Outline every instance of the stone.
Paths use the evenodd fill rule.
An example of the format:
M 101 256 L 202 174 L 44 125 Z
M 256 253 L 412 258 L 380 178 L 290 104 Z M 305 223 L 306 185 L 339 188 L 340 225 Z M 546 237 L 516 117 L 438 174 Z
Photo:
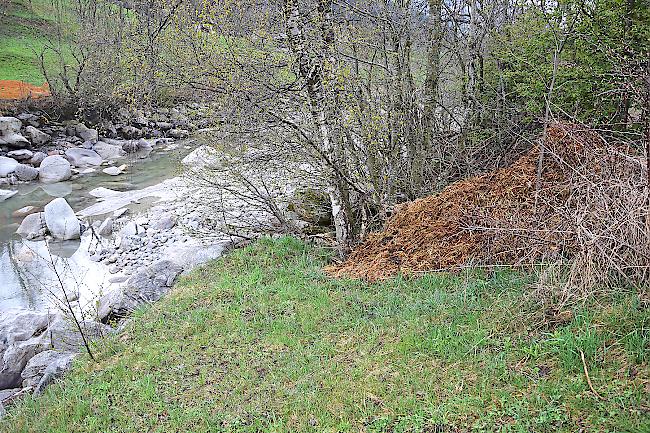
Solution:
M 57 370 L 64 370 L 71 365 L 72 361 L 77 354 L 73 352 L 61 352 L 53 350 L 47 350 L 37 354 L 28 361 L 21 374 L 23 388 L 27 388 L 29 387 L 36 388 L 47 370 L 52 366 Z
M 79 123 L 74 125 L 74 129 L 75 135 L 84 141 L 98 141 L 98 133 L 96 129 L 92 129 L 87 127 L 84 123 Z
M 46 225 L 51 235 L 55 238 L 61 240 L 71 240 L 80 238 L 81 230 L 80 224 L 73 210 L 64 198 L 57 198 L 45 206 L 44 212 Z
M 147 303 L 156 302 L 170 290 L 179 274 L 183 271 L 179 265 L 167 260 L 160 260 L 145 268 L 137 272 L 127 281 L 124 289 L 118 288 L 111 290 L 100 299 L 98 306 L 98 317 L 103 321 L 127 316 L 138 307 Z
M 43 212 L 38 212 L 26 216 L 23 220 L 17 231 L 17 234 L 27 239 L 32 240 L 40 238 L 44 236 L 47 229 L 45 220 L 45 216 Z
M 4 136 L 0 136 L 0 145 L 6 145 L 19 148 L 31 143 L 23 136 L 20 134 L 14 133 Z
M 189 131 L 181 129 L 172 129 L 167 132 L 168 136 L 173 138 L 176 139 L 185 139 L 189 137 Z
M 43 350 L 38 344 L 30 343 L 34 336 L 41 336 L 47 328 L 51 318 L 47 312 L 37 312 L 25 310 L 10 310 L 0 313 L 0 389 L 16 388 L 22 385 L 21 372 L 29 360 L 35 355 Z
M 8 152 L 7 156 L 14 159 L 18 161 L 28 160 L 32 158 L 33 156 L 33 152 L 27 149 L 19 149 L 21 150 L 16 150 Z
M 127 167 L 126 165 L 122 165 L 118 167 L 109 167 L 101 171 L 104 173 L 113 176 L 117 176 L 124 173 L 124 172 Z
M 13 217 L 20 218 L 27 216 L 36 212 L 37 211 L 37 207 L 33 206 L 26 206 L 24 207 L 19 209 L 13 212 L 12 215 Z
M 0 405 L 1 405 L 10 400 L 12 400 L 13 397 L 18 394 L 22 391 L 22 387 L 20 388 L 6 389 L 0 390 Z M 1 415 L 0 413 L 0 417 L 1 419 Z
M 70 163 L 67 160 L 60 156 L 48 156 L 42 161 L 40 165 L 39 177 L 42 183 L 52 183 L 61 182 L 69 179 L 72 175 Z
M 19 164 L 16 168 L 14 172 L 17 178 L 21 181 L 33 181 L 39 177 L 39 169 L 33 167 L 25 164 Z
M 0 156 L 0 176 L 5 177 L 14 172 L 19 163 L 15 159 L 6 157 Z
M 101 156 L 96 152 L 92 150 L 81 148 L 72 148 L 65 151 L 65 155 L 69 162 L 75 166 L 79 167 L 92 166 L 98 166 L 102 164 L 103 160 Z
M 113 212 L 113 216 L 116 220 L 117 219 L 129 213 L 131 211 L 127 208 L 120 208 L 122 209 L 118 209 Z
M 142 131 L 139 129 L 135 127 L 131 126 L 122 126 L 121 131 L 124 137 L 128 139 L 134 139 L 138 138 L 142 136 Z
M 73 356 L 71 352 L 78 352 L 84 348 L 84 340 L 77 330 L 76 325 L 59 313 L 52 314 L 45 312 L 38 312 L 27 310 L 11 310 L 0 313 L 0 389 L 14 388 L 21 386 L 24 380 L 22 374 L 26 367 L 35 356 L 46 351 L 56 351 L 60 356 L 44 355 L 33 363 L 31 369 L 25 375 L 27 379 L 32 379 L 33 373 L 41 372 L 41 365 L 48 363 L 44 371 L 45 375 L 52 364 L 55 372 L 67 367 Z M 83 321 L 79 324 L 84 331 L 86 341 L 91 342 L 113 332 L 111 328 L 98 322 L 88 321 Z
M 164 215 L 163 217 L 152 224 L 152 228 L 158 230 L 170 230 L 176 225 L 177 221 L 175 216 L 171 215 Z
M 119 234 L 121 238 L 123 238 L 129 236 L 134 236 L 138 234 L 144 230 L 136 224 L 136 223 L 132 221 L 128 223 L 120 230 Z
M 15 133 L 19 132 L 22 126 L 22 122 L 18 118 L 12 117 L 0 117 L 0 136 L 4 136 Z
M 40 396 L 47 386 L 48 386 L 56 380 L 62 377 L 71 367 L 73 361 L 77 354 L 73 353 L 66 353 L 68 354 L 63 354 L 55 359 L 52 363 L 47 366 L 40 380 L 34 389 L 34 396 Z
M 217 165 L 219 160 L 217 150 L 209 146 L 204 146 L 199 147 L 186 156 L 182 161 L 183 165 L 188 167 L 193 168 L 213 167 Z
M 104 236 L 108 236 L 112 233 L 113 229 L 113 222 L 112 218 L 108 217 L 104 222 L 102 222 L 98 229 L 98 234 Z
M 173 124 L 169 122 L 156 122 L 155 125 L 158 129 L 165 131 L 169 130 L 173 128 Z
M 43 152 L 36 152 L 29 161 L 30 164 L 36 167 L 40 166 L 42 162 L 48 155 Z
M 129 140 L 125 141 L 124 141 L 121 147 L 127 153 L 134 153 L 138 151 L 138 145 L 137 141 Z
M 113 160 L 121 158 L 126 154 L 121 146 L 113 145 L 100 141 L 93 146 L 93 150 L 98 154 L 105 160 Z
M 14 117 L 0 117 L 0 145 L 7 145 L 13 147 L 23 147 L 30 144 L 26 138 L 19 133 L 23 123 L 18 119 Z
M 47 143 L 51 140 L 51 136 L 48 134 L 41 131 L 33 126 L 26 126 L 25 132 L 27 136 L 34 145 L 41 146 Z
M 17 194 L 18 191 L 16 191 L 0 189 L 0 202 L 7 200 Z

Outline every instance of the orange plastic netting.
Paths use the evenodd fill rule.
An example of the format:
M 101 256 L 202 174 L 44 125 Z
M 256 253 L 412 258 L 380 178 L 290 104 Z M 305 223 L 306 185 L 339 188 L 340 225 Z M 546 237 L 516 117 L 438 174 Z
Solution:
M 45 83 L 41 86 L 36 86 L 22 81 L 10 80 L 0 80 L 0 100 L 17 100 L 38 99 L 51 96 L 50 88 L 48 83 Z

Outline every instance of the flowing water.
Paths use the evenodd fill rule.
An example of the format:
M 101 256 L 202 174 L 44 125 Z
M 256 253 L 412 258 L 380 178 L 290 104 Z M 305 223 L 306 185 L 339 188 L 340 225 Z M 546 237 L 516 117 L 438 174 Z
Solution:
M 43 241 L 25 241 L 15 233 L 23 218 L 12 215 L 16 210 L 32 205 L 40 210 L 55 197 L 64 197 L 76 212 L 96 203 L 97 199 L 89 194 L 91 190 L 101 187 L 119 191 L 136 190 L 157 184 L 164 180 L 178 175 L 180 171 L 180 160 L 193 148 L 187 142 L 169 150 L 155 150 L 145 159 L 136 158 L 120 160 L 119 164 L 128 164 L 127 173 L 114 177 L 102 173 L 101 169 L 94 173 L 81 176 L 67 182 L 47 185 L 36 182 L 17 186 L 18 194 L 0 204 L 0 312 L 15 308 L 43 309 L 55 305 L 63 299 L 61 288 L 62 284 L 69 298 L 80 298 L 78 302 L 92 302 L 108 284 L 108 276 L 105 266 L 91 261 L 89 251 L 91 241 L 88 235 L 80 241 L 56 242 L 47 244 Z

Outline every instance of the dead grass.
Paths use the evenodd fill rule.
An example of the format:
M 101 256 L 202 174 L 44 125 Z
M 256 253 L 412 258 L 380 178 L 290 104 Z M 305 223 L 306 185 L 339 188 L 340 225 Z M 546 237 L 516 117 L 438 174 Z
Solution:
M 373 281 L 385 279 L 400 273 L 411 274 L 453 269 L 469 265 L 499 265 L 530 266 L 543 262 L 561 263 L 568 274 L 568 285 L 587 288 L 612 281 L 619 283 L 645 284 L 650 266 L 650 252 L 646 240 L 650 232 L 644 218 L 648 213 L 646 175 L 640 160 L 627 149 L 611 146 L 598 134 L 579 125 L 554 123 L 548 130 L 545 162 L 538 191 L 537 186 L 537 166 L 540 149 L 536 147 L 508 167 L 452 184 L 439 194 L 409 203 L 398 209 L 382 232 L 373 234 L 353 252 L 346 262 L 327 268 L 332 275 L 366 279 Z

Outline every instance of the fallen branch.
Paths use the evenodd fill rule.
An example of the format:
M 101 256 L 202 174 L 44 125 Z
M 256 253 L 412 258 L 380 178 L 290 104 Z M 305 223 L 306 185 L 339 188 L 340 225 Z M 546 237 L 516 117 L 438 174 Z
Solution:
M 580 349 L 580 353 L 584 371 L 587 382 L 589 387 L 592 392 L 597 398 L 601 400 L 603 399 L 594 388 L 588 372 L 587 364 L 586 364 L 584 352 Z

